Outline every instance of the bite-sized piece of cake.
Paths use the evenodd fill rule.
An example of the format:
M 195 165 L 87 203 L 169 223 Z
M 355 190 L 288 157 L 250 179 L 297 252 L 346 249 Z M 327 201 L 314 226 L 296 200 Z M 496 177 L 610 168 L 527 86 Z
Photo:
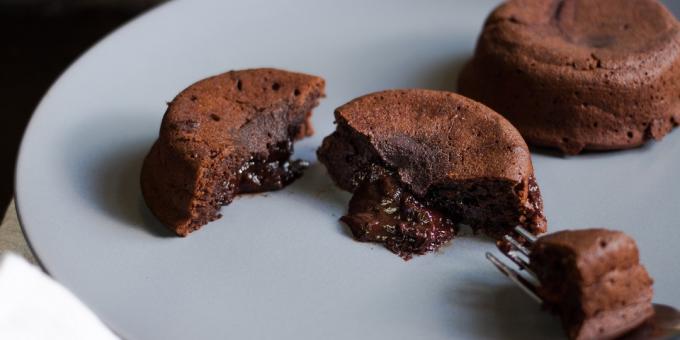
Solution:
M 185 236 L 205 224 L 220 217 L 220 207 L 231 202 L 236 195 L 280 189 L 300 176 L 305 162 L 288 160 L 293 151 L 293 141 L 313 134 L 310 119 L 312 110 L 324 94 L 324 80 L 314 76 L 274 69 L 251 69 L 238 71 L 232 71 L 197 82 L 180 93 L 169 105 L 162 122 L 159 137 L 144 161 L 141 177 L 142 192 L 147 205 L 160 221 L 180 236 Z
M 622 232 L 603 229 L 588 229 L 584 230 L 562 231 L 540 237 L 533 246 L 530 257 L 530 265 L 540 281 L 538 294 L 543 300 L 546 307 L 560 316 L 565 329 L 570 339 L 611 339 L 622 335 L 638 326 L 653 315 L 652 299 L 653 293 L 652 287 L 653 281 L 639 261 L 639 252 L 634 240 Z
M 515 128 L 502 117 L 483 105 L 451 92 L 411 89 L 378 92 L 357 98 L 335 110 L 337 130 L 325 139 L 317 154 L 333 179 L 341 188 L 355 193 L 347 216 L 343 217 L 359 240 L 394 241 L 392 230 L 398 230 L 396 238 L 415 234 L 439 233 L 450 238 L 454 230 L 443 231 L 454 223 L 463 223 L 496 237 L 511 231 L 518 224 L 536 233 L 543 233 L 546 228 L 539 189 L 535 181 L 530 154 L 524 141 Z M 441 237 L 419 236 L 407 238 L 409 242 L 388 246 L 392 250 L 406 257 L 408 252 L 420 253 L 424 250 L 434 249 L 446 241 Z M 362 236 L 367 229 L 381 238 Z M 384 203 L 389 209 L 380 211 L 377 207 Z M 382 228 L 385 232 L 377 232 L 375 228 Z M 394 224 L 403 223 L 401 228 Z
M 680 123 L 680 24 L 658 0 L 510 0 L 499 6 L 486 20 L 473 59 L 464 69 L 459 78 L 459 92 L 480 101 L 505 116 L 517 127 L 529 144 L 559 148 L 566 154 L 575 154 L 585 150 L 610 150 L 636 147 L 651 139 L 660 139 Z

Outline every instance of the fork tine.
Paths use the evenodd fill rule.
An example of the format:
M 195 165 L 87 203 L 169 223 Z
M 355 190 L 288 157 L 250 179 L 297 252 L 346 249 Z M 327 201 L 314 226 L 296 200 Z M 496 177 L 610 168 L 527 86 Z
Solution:
M 525 229 L 521 226 L 516 226 L 515 229 L 516 232 L 523 237 L 531 244 L 535 243 L 537 239 L 537 237 L 532 234 L 532 233 Z
M 513 251 L 506 253 L 503 254 L 505 255 L 522 269 L 532 276 L 532 278 L 536 279 L 537 281 L 537 277 L 533 271 L 530 267 L 528 262 L 521 256 L 519 256 Z
M 523 277 L 518 273 L 489 252 L 486 252 L 486 258 L 500 271 L 505 275 L 518 286 L 527 294 L 533 299 L 539 303 L 543 303 L 542 299 L 536 294 L 536 287 L 529 282 Z
M 530 251 L 516 240 L 509 235 L 504 235 L 504 240 L 508 242 L 512 247 L 528 257 L 530 255 Z

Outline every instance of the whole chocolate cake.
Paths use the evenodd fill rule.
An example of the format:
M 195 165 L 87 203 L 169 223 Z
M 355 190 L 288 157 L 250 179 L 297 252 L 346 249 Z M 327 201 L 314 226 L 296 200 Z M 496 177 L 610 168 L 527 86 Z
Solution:
M 652 298 L 652 280 L 645 269 L 640 263 L 638 250 L 634 240 L 621 232 L 602 229 L 590 229 L 586 230 L 562 231 L 540 237 L 534 245 L 530 257 L 530 265 L 540 281 L 538 294 L 549 309 L 560 315 L 566 332 L 571 339 L 610 339 L 615 338 L 637 327 L 653 315 Z
M 273 69 L 253 69 L 229 72 L 200 81 L 181 92 L 169 105 L 162 122 L 158 139 L 144 161 L 141 177 L 141 187 L 146 204 L 161 222 L 181 236 L 185 236 L 205 224 L 220 217 L 220 206 L 230 203 L 237 194 L 280 189 L 301 175 L 305 163 L 300 161 L 288 161 L 293 149 L 293 141 L 312 134 L 310 119 L 312 110 L 324 94 L 324 80 L 319 77 Z
M 537 234 L 547 230 L 539 190 L 535 181 L 531 158 L 526 144 L 515 128 L 501 116 L 479 103 L 450 92 L 413 89 L 384 91 L 357 98 L 335 110 L 337 130 L 326 138 L 318 151 L 318 158 L 325 165 L 334 181 L 343 189 L 354 193 L 347 215 L 341 219 L 349 225 L 357 240 L 383 242 L 389 249 L 407 258 L 413 253 L 419 254 L 435 249 L 450 239 L 454 234 L 453 225 L 463 223 L 494 236 L 499 236 L 508 232 L 516 225 L 521 225 Z
M 465 67 L 459 78 L 459 92 L 480 101 L 505 116 L 517 127 L 529 144 L 559 148 L 566 154 L 575 154 L 585 150 L 606 150 L 636 147 L 651 139 L 660 139 L 680 122 L 680 24 L 666 8 L 656 0 L 510 0 L 498 7 L 486 20 L 472 61 Z

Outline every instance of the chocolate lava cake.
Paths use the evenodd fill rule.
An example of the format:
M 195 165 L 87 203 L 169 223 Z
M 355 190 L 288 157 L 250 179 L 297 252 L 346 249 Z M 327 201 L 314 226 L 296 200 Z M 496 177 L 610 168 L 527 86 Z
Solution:
M 464 69 L 459 78 L 460 93 L 483 103 L 505 116 L 515 125 L 529 144 L 558 148 L 566 154 L 576 154 L 584 150 L 608 150 L 637 147 L 651 139 L 660 139 L 680 123 L 680 24 L 666 8 L 656 0 L 511 0 L 499 6 L 486 20 L 473 58 Z
M 357 240 L 384 243 L 387 248 L 407 259 L 412 255 L 434 250 L 451 239 L 455 232 L 454 225 L 462 223 L 493 236 L 499 236 L 509 232 L 517 225 L 521 225 L 535 233 L 543 233 L 546 229 L 539 189 L 535 181 L 530 154 L 526 144 L 515 128 L 505 119 L 482 104 L 450 92 L 413 89 L 409 90 L 390 90 L 371 94 L 355 99 L 335 110 L 337 130 L 325 138 L 317 154 L 332 178 L 340 188 L 354 193 L 349 205 L 349 213 L 341 218 L 348 225 Z
M 300 176 L 305 165 L 303 161 L 290 161 L 294 141 L 313 134 L 310 119 L 312 110 L 324 94 L 324 80 L 318 77 L 274 69 L 252 69 L 229 72 L 199 81 L 183 91 L 171 102 L 162 120 L 159 137 L 144 161 L 141 176 L 141 187 L 146 204 L 159 220 L 178 235 L 183 236 L 220 217 L 220 207 L 230 203 L 236 195 L 280 189 Z
M 652 287 L 653 281 L 639 261 L 639 252 L 634 240 L 622 232 L 602 229 L 590 229 L 586 230 L 562 231 L 540 237 L 533 247 L 530 257 L 530 265 L 541 283 L 537 293 L 543 300 L 547 308 L 560 315 L 566 332 L 571 339 L 610 339 L 618 337 L 640 325 L 654 314 L 652 303 L 653 292 Z

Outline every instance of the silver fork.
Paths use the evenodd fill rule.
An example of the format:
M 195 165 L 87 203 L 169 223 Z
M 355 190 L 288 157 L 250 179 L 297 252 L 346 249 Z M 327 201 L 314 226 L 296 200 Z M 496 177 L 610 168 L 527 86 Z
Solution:
M 506 276 L 534 300 L 540 304 L 544 302 L 537 293 L 540 283 L 535 274 L 531 269 L 529 263 L 530 250 L 517 240 L 509 235 L 505 235 L 504 239 L 512 248 L 503 254 L 519 267 L 519 271 L 512 268 L 488 251 L 485 257 L 502 273 Z M 621 338 L 627 340 L 658 339 L 656 340 L 680 339 L 680 311 L 670 306 L 661 304 L 653 304 L 655 315 L 639 327 Z M 537 237 L 518 225 L 515 229 L 518 235 L 522 236 L 530 244 L 536 243 Z

